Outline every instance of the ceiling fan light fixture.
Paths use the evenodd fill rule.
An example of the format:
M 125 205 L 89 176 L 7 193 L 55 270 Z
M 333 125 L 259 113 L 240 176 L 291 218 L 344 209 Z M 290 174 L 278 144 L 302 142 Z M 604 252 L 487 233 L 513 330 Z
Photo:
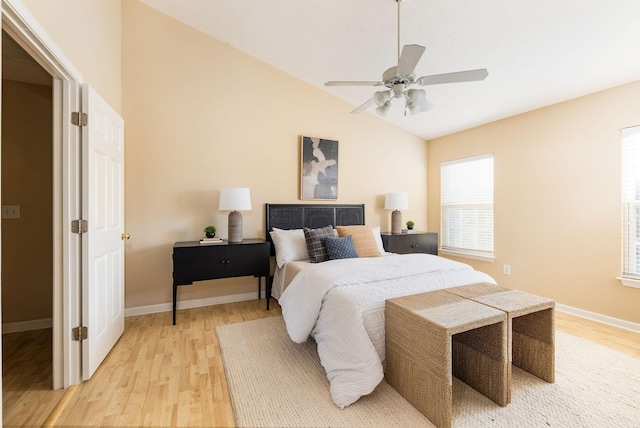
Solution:
M 393 92 L 395 97 L 399 97 L 405 93 L 406 89 L 405 85 L 402 83 L 396 83 L 398 84 L 394 84 L 391 89 L 392 89 Z
M 412 115 L 414 115 L 420 112 L 422 107 L 421 104 L 413 102 L 407 102 L 407 104 L 406 105 Z
M 379 91 L 374 94 L 374 100 L 377 106 L 381 107 L 382 106 L 389 101 L 391 97 L 390 92 L 391 91 Z
M 426 91 L 422 89 L 410 89 L 408 92 L 408 97 L 409 99 L 412 103 L 421 105 L 424 100 L 426 99 Z
M 484 69 L 467 70 L 415 77 L 416 67 L 425 51 L 425 47 L 417 44 L 404 45 L 400 50 L 400 5 L 402 0 L 395 0 L 397 4 L 398 35 L 397 39 L 398 45 L 398 58 L 397 65 L 390 67 L 384 72 L 380 81 L 331 81 L 325 82 L 325 86 L 384 86 L 388 90 L 375 92 L 373 97 L 357 108 L 351 113 L 362 113 L 375 104 L 377 105 L 376 111 L 381 116 L 385 116 L 390 105 L 389 101 L 396 98 L 405 99 L 405 117 L 409 109 L 412 115 L 430 110 L 434 106 L 426 98 L 426 90 L 410 89 L 411 85 L 420 85 L 420 86 L 479 81 L 484 80 L 488 75 L 488 71 Z
M 379 106 L 375 109 L 379 116 L 380 115 L 382 117 L 386 117 L 388 111 L 391 105 L 392 104 L 388 101 L 382 105 Z

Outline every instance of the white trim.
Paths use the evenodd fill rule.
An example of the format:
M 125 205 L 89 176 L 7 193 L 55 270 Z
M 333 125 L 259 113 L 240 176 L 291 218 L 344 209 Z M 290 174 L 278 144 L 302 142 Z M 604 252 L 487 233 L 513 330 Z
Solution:
M 80 343 L 71 340 L 71 328 L 80 325 L 79 274 L 79 237 L 70 233 L 71 219 L 80 218 L 80 199 L 79 188 L 81 181 L 78 170 L 79 132 L 72 127 L 69 120 L 72 111 L 78 111 L 80 106 L 79 85 L 82 81 L 81 75 L 62 51 L 26 7 L 18 0 L 2 0 L 2 28 L 49 73 L 53 76 L 53 116 L 56 121 L 53 126 L 53 139 L 54 185 L 58 186 L 53 191 L 53 218 L 54 272 L 52 284 L 53 294 L 53 367 L 53 388 L 57 389 L 80 383 Z
M 2 28 L 50 74 L 55 77 L 66 78 L 70 80 L 82 81 L 82 76 L 74 67 L 71 62 L 26 7 L 18 0 L 2 0 Z
M 634 125 L 636 126 L 632 126 L 626 127 L 621 129 L 621 136 L 626 136 L 638 133 L 640 133 L 640 125 Z
M 640 280 L 638 279 L 629 278 L 625 277 L 617 277 L 615 278 L 621 282 L 623 286 L 635 288 L 640 288 Z
M 561 304 L 556 303 L 556 309 L 561 312 L 567 313 L 604 324 L 636 332 L 640 332 L 640 324 L 608 316 Z M 248 293 L 216 297 L 178 302 L 177 307 L 178 310 L 202 307 L 228 303 L 232 303 L 257 299 L 257 292 Z M 172 311 L 172 303 L 163 304 L 135 307 L 125 309 L 125 316 L 127 317 Z
M 228 303 L 232 303 L 257 299 L 258 295 L 257 291 L 248 293 L 223 296 L 183 301 L 177 302 L 177 310 L 188 309 L 209 306 Z M 163 304 L 126 308 L 125 311 L 125 317 L 172 311 L 172 302 Z M 262 300 L 266 306 L 266 301 Z
M 53 324 L 53 318 L 44 318 L 46 319 L 31 320 L 18 322 L 6 323 L 2 324 L 2 334 L 9 333 L 22 332 L 27 331 L 38 330 L 47 328 L 51 328 Z
M 439 251 L 438 255 L 443 255 L 464 258 L 472 259 L 482 261 L 490 262 L 494 262 L 495 258 L 493 254 L 489 255 L 483 255 L 479 253 L 466 252 L 447 249 L 442 249 L 442 247 Z
M 640 323 L 636 323 L 617 318 L 569 306 L 556 303 L 556 308 L 558 311 L 566 313 L 597 322 L 615 327 L 640 333 Z
M 445 166 L 457 164 L 472 161 L 480 160 L 490 158 L 494 156 L 493 152 L 489 152 L 491 153 L 487 153 L 468 157 L 462 158 L 446 161 L 440 163 L 441 166 Z

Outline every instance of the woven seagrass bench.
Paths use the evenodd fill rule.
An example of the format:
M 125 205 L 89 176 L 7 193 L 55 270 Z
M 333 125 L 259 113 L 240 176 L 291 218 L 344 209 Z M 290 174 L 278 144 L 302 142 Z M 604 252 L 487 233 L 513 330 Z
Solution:
M 387 300 L 385 305 L 386 375 L 387 382 L 433 423 L 438 427 L 452 427 L 452 375 L 457 377 L 501 406 L 507 405 L 510 389 L 508 371 L 507 325 L 505 312 L 440 290 Z
M 534 375 L 553 384 L 555 376 L 555 301 L 548 298 L 487 283 L 481 283 L 446 289 L 447 292 L 475 301 L 505 312 L 507 316 L 508 334 L 508 355 L 513 364 Z M 509 366 L 509 379 L 512 371 Z M 509 403 L 511 400 L 511 395 L 509 390 Z

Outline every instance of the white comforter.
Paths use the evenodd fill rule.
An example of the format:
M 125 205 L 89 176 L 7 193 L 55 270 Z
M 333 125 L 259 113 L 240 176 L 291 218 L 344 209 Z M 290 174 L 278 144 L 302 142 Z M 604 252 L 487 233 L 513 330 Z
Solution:
M 481 282 L 496 283 L 489 275 L 474 270 L 468 265 L 432 255 L 422 254 L 408 254 L 395 256 L 336 260 L 311 265 L 300 272 L 284 292 L 279 301 L 288 332 L 293 342 L 304 343 L 310 335 L 315 339 L 321 362 L 327 373 L 332 399 L 338 407 L 343 408 L 358 400 L 362 396 L 371 393 L 383 378 L 383 363 L 385 359 L 384 330 L 384 303 L 386 299 L 433 290 Z

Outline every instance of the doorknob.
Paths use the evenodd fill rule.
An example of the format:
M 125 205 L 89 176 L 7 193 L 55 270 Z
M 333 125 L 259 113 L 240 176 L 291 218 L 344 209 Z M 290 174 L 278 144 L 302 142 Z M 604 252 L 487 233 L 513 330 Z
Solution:
M 121 238 L 123 240 L 129 240 L 130 238 L 130 234 L 126 233 L 122 233 Z

